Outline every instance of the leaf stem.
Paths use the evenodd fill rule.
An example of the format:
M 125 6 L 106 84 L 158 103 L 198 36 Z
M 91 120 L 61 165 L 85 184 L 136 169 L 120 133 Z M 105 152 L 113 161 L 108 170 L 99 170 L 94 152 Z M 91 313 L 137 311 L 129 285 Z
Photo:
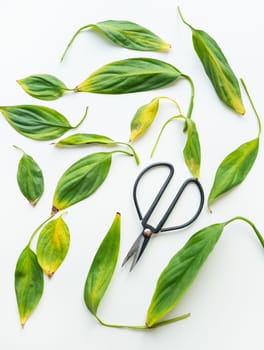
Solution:
M 135 159 L 137 165 L 141 164 L 140 163 L 140 161 L 139 157 L 134 148 L 131 144 L 124 142 L 115 142 L 118 144 L 122 145 L 126 145 L 132 152 Z
M 102 325 L 107 327 L 118 328 L 134 329 L 139 330 L 150 330 L 154 328 L 158 328 L 158 327 L 167 325 L 168 324 L 172 323 L 188 318 L 190 315 L 190 313 L 187 313 L 173 318 L 171 319 L 160 322 L 155 323 L 154 325 L 150 327 L 147 325 L 140 325 L 142 326 L 136 325 L 126 325 L 110 324 L 106 323 L 103 321 L 96 315 L 95 316 L 98 322 Z
M 116 150 L 114 150 L 109 153 L 113 153 L 111 154 L 115 153 L 123 153 L 130 156 L 134 156 L 134 154 L 124 150 L 118 149 Z
M 181 11 L 179 6 L 177 7 L 179 15 L 183 23 L 187 25 L 191 30 L 195 30 L 194 29 L 184 18 Z
M 83 122 L 85 120 L 88 113 L 88 105 L 85 110 L 85 112 L 82 118 L 78 123 L 78 124 L 72 127 L 72 129 L 75 129 L 79 127 Z
M 32 242 L 32 241 L 37 233 L 41 228 L 44 225 L 54 216 L 52 215 L 50 216 L 37 227 L 33 232 L 31 236 L 27 245 L 27 247 L 31 247 L 30 246 Z
M 88 24 L 90 25 L 86 25 L 78 29 L 72 37 L 63 53 L 61 57 L 60 62 L 62 62 L 63 61 L 68 50 L 72 44 L 73 42 L 80 32 L 93 26 L 93 24 Z
M 117 328 L 121 328 L 138 329 L 147 329 L 149 328 L 145 325 L 140 326 L 130 325 L 126 325 L 110 324 L 106 323 L 99 318 L 99 317 L 95 315 L 96 318 L 98 322 L 102 325 L 108 327 Z
M 251 106 L 254 112 L 258 122 L 258 129 L 259 129 L 258 133 L 258 137 L 259 139 L 262 129 L 262 127 L 260 117 L 256 109 L 253 101 L 250 95 L 246 85 L 243 79 L 241 78 L 240 80 L 246 94 L 249 100 Z
M 186 116 L 187 118 L 191 118 L 192 113 L 193 109 L 195 93 L 195 89 L 194 84 L 190 76 L 183 74 L 182 73 L 182 77 L 186 79 L 189 83 L 191 87 L 191 94 L 188 110 Z
M 158 99 L 166 99 L 172 102 L 176 105 L 177 111 L 178 109 L 179 114 L 182 114 L 181 108 L 178 102 L 175 100 L 169 97 L 165 96 L 159 96 Z
M 159 326 L 164 326 L 168 324 L 176 322 L 187 318 L 192 314 L 188 313 L 186 314 L 185 314 L 175 317 L 174 318 L 159 322 L 155 323 L 152 327 L 149 327 L 149 329 L 154 328 L 161 327 Z
M 168 119 L 163 125 L 160 131 L 156 140 L 152 149 L 150 157 L 152 157 L 154 154 L 161 137 L 164 130 L 168 124 L 172 121 L 176 119 L 180 119 L 180 118 L 184 119 L 186 118 L 182 115 L 176 115 L 178 116 L 174 116 Z
M 264 248 L 264 239 L 260 232 L 259 231 L 253 223 L 253 222 L 246 218 L 241 216 L 237 216 L 233 218 L 224 223 L 226 225 L 227 225 L 232 222 L 238 220 L 244 221 L 245 222 L 251 226 L 260 242 L 263 248 Z
M 25 154 L 25 151 L 21 148 L 19 146 L 13 145 L 14 148 L 20 151 L 24 154 Z

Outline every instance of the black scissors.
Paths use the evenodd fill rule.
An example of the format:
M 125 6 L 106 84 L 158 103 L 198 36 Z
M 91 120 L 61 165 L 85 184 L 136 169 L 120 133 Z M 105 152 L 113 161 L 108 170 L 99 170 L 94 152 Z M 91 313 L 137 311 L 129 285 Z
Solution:
M 123 261 L 122 266 L 134 255 L 134 256 L 130 270 L 131 272 L 132 270 L 140 258 L 146 247 L 152 235 L 160 232 L 171 231 L 181 229 L 190 225 L 197 219 L 200 214 L 203 207 L 204 201 L 204 194 L 203 189 L 198 179 L 192 178 L 187 179 L 181 186 L 168 208 L 164 214 L 161 219 L 155 227 L 149 224 L 148 225 L 148 221 L 166 189 L 172 178 L 174 173 L 174 167 L 169 163 L 163 162 L 161 163 L 155 163 L 149 166 L 142 171 L 137 178 L 134 185 L 133 192 L 133 197 L 136 209 L 143 228 L 143 230 L 134 243 Z M 151 169 L 157 167 L 164 167 L 169 169 L 169 173 L 165 181 L 161 187 L 153 202 L 150 206 L 145 215 L 143 217 L 139 206 L 137 196 L 137 191 L 138 185 L 143 175 Z M 190 184 L 196 185 L 200 195 L 200 200 L 198 208 L 196 212 L 193 217 L 184 223 L 176 226 L 168 227 L 163 227 L 175 206 L 186 188 Z

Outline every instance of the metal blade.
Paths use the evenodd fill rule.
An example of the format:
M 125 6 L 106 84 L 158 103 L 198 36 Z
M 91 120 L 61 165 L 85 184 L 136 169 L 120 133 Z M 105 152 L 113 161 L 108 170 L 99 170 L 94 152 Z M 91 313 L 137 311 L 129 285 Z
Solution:
M 139 260 L 143 253 L 149 241 L 150 237 L 151 236 L 144 236 L 142 233 L 141 238 L 141 239 L 138 245 L 138 247 L 133 259 L 130 269 L 130 273 L 131 272 Z
M 130 258 L 135 254 L 136 254 L 137 250 L 138 250 L 138 246 L 141 245 L 141 241 L 143 237 L 143 236 L 144 235 L 140 234 L 131 247 L 127 254 L 122 263 L 122 268 Z

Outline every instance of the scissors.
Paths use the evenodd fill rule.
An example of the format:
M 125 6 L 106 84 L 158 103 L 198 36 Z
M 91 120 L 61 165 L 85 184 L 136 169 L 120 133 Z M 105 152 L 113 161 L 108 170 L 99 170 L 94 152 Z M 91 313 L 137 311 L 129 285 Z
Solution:
M 136 264 L 142 255 L 150 239 L 153 234 L 158 234 L 159 232 L 172 231 L 184 228 L 192 224 L 199 216 L 203 207 L 204 201 L 204 191 L 198 179 L 190 178 L 183 182 L 180 188 L 171 202 L 168 208 L 156 226 L 151 226 L 148 222 L 152 214 L 166 189 L 172 178 L 174 173 L 174 168 L 172 164 L 164 162 L 151 164 L 140 173 L 135 182 L 133 190 L 133 198 L 138 216 L 141 222 L 143 229 L 142 231 L 128 252 L 122 264 L 123 267 L 129 259 L 134 256 L 131 264 L 130 271 L 134 268 Z M 169 168 L 169 173 L 151 205 L 144 216 L 143 216 L 139 207 L 137 196 L 137 190 L 139 182 L 146 173 L 152 169 L 158 167 Z M 180 225 L 169 227 L 164 227 L 165 224 L 176 204 L 189 184 L 193 184 L 197 187 L 200 196 L 200 200 L 197 211 L 192 218 Z

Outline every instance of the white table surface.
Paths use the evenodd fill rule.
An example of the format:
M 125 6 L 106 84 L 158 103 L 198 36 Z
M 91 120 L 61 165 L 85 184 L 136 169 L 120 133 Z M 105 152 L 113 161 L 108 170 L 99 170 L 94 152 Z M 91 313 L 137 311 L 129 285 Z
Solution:
M 112 221 L 116 210 L 122 214 L 122 238 L 118 266 L 111 284 L 99 308 L 99 316 L 107 322 L 125 324 L 144 324 L 146 311 L 158 276 L 169 260 L 194 232 L 205 226 L 241 215 L 251 219 L 264 235 L 263 212 L 263 167 L 264 155 L 262 141 L 256 163 L 244 183 L 215 203 L 211 215 L 205 207 L 200 218 L 190 228 L 153 239 L 135 270 L 130 274 L 127 267 L 120 269 L 121 261 L 141 228 L 132 201 L 132 186 L 139 171 L 153 162 L 168 161 L 175 165 L 175 186 L 189 176 L 182 157 L 184 138 L 180 124 L 173 123 L 166 129 L 154 157 L 150 160 L 149 153 L 162 123 L 175 113 L 174 106 L 163 100 L 158 116 L 149 132 L 134 145 L 142 161 L 139 167 L 128 156 L 114 155 L 113 164 L 107 179 L 94 195 L 69 209 L 65 218 L 71 230 L 71 247 L 65 261 L 50 281 L 46 277 L 43 296 L 37 308 L 22 330 L 20 326 L 14 288 L 14 272 L 17 259 L 28 240 L 31 233 L 49 214 L 54 189 L 60 176 L 68 166 L 86 154 L 105 149 L 99 146 L 77 149 L 57 149 L 48 142 L 39 142 L 28 139 L 15 132 L 2 117 L 0 125 L 1 193 L 0 276 L 0 349 L 79 349 L 178 349 L 182 350 L 263 349 L 264 299 L 264 252 L 250 227 L 242 222 L 231 223 L 227 228 L 193 284 L 170 316 L 191 312 L 191 318 L 155 330 L 143 331 L 113 329 L 100 326 L 87 310 L 83 300 L 83 287 L 87 272 L 96 250 Z M 15 81 L 30 74 L 47 73 L 56 75 L 72 88 L 100 66 L 114 60 L 132 57 L 154 57 L 171 63 L 193 78 L 196 89 L 193 117 L 199 130 L 202 149 L 201 181 L 208 196 L 216 169 L 221 160 L 238 145 L 257 136 L 257 121 L 243 91 L 243 98 L 247 111 L 244 117 L 236 115 L 219 101 L 192 47 L 190 30 L 180 21 L 176 8 L 180 5 L 185 17 L 194 27 L 203 29 L 213 36 L 224 52 L 237 76 L 244 78 L 260 115 L 264 115 L 263 100 L 263 7 L 260 1 L 210 1 L 138 0 L 56 1 L 10 0 L 1 2 L 0 40 L 1 48 L 0 81 L 1 105 L 40 104 L 57 109 L 75 125 L 84 112 L 85 106 L 89 106 L 89 115 L 78 131 L 103 134 L 121 141 L 128 141 L 130 121 L 137 108 L 154 97 L 164 95 L 175 98 L 186 112 L 190 91 L 188 84 L 184 80 L 158 90 L 118 96 L 91 94 L 70 94 L 56 101 L 46 102 L 37 100 L 25 94 Z M 172 47 L 169 53 L 138 52 L 116 47 L 91 32 L 80 34 L 62 65 L 58 61 L 74 30 L 86 24 L 108 19 L 125 19 L 134 21 L 149 28 L 171 43 Z M 45 178 L 45 192 L 37 206 L 33 209 L 20 193 L 16 180 L 17 165 L 21 155 L 12 145 L 20 146 L 41 165 Z M 181 207 L 179 217 L 189 207 L 186 200 Z

